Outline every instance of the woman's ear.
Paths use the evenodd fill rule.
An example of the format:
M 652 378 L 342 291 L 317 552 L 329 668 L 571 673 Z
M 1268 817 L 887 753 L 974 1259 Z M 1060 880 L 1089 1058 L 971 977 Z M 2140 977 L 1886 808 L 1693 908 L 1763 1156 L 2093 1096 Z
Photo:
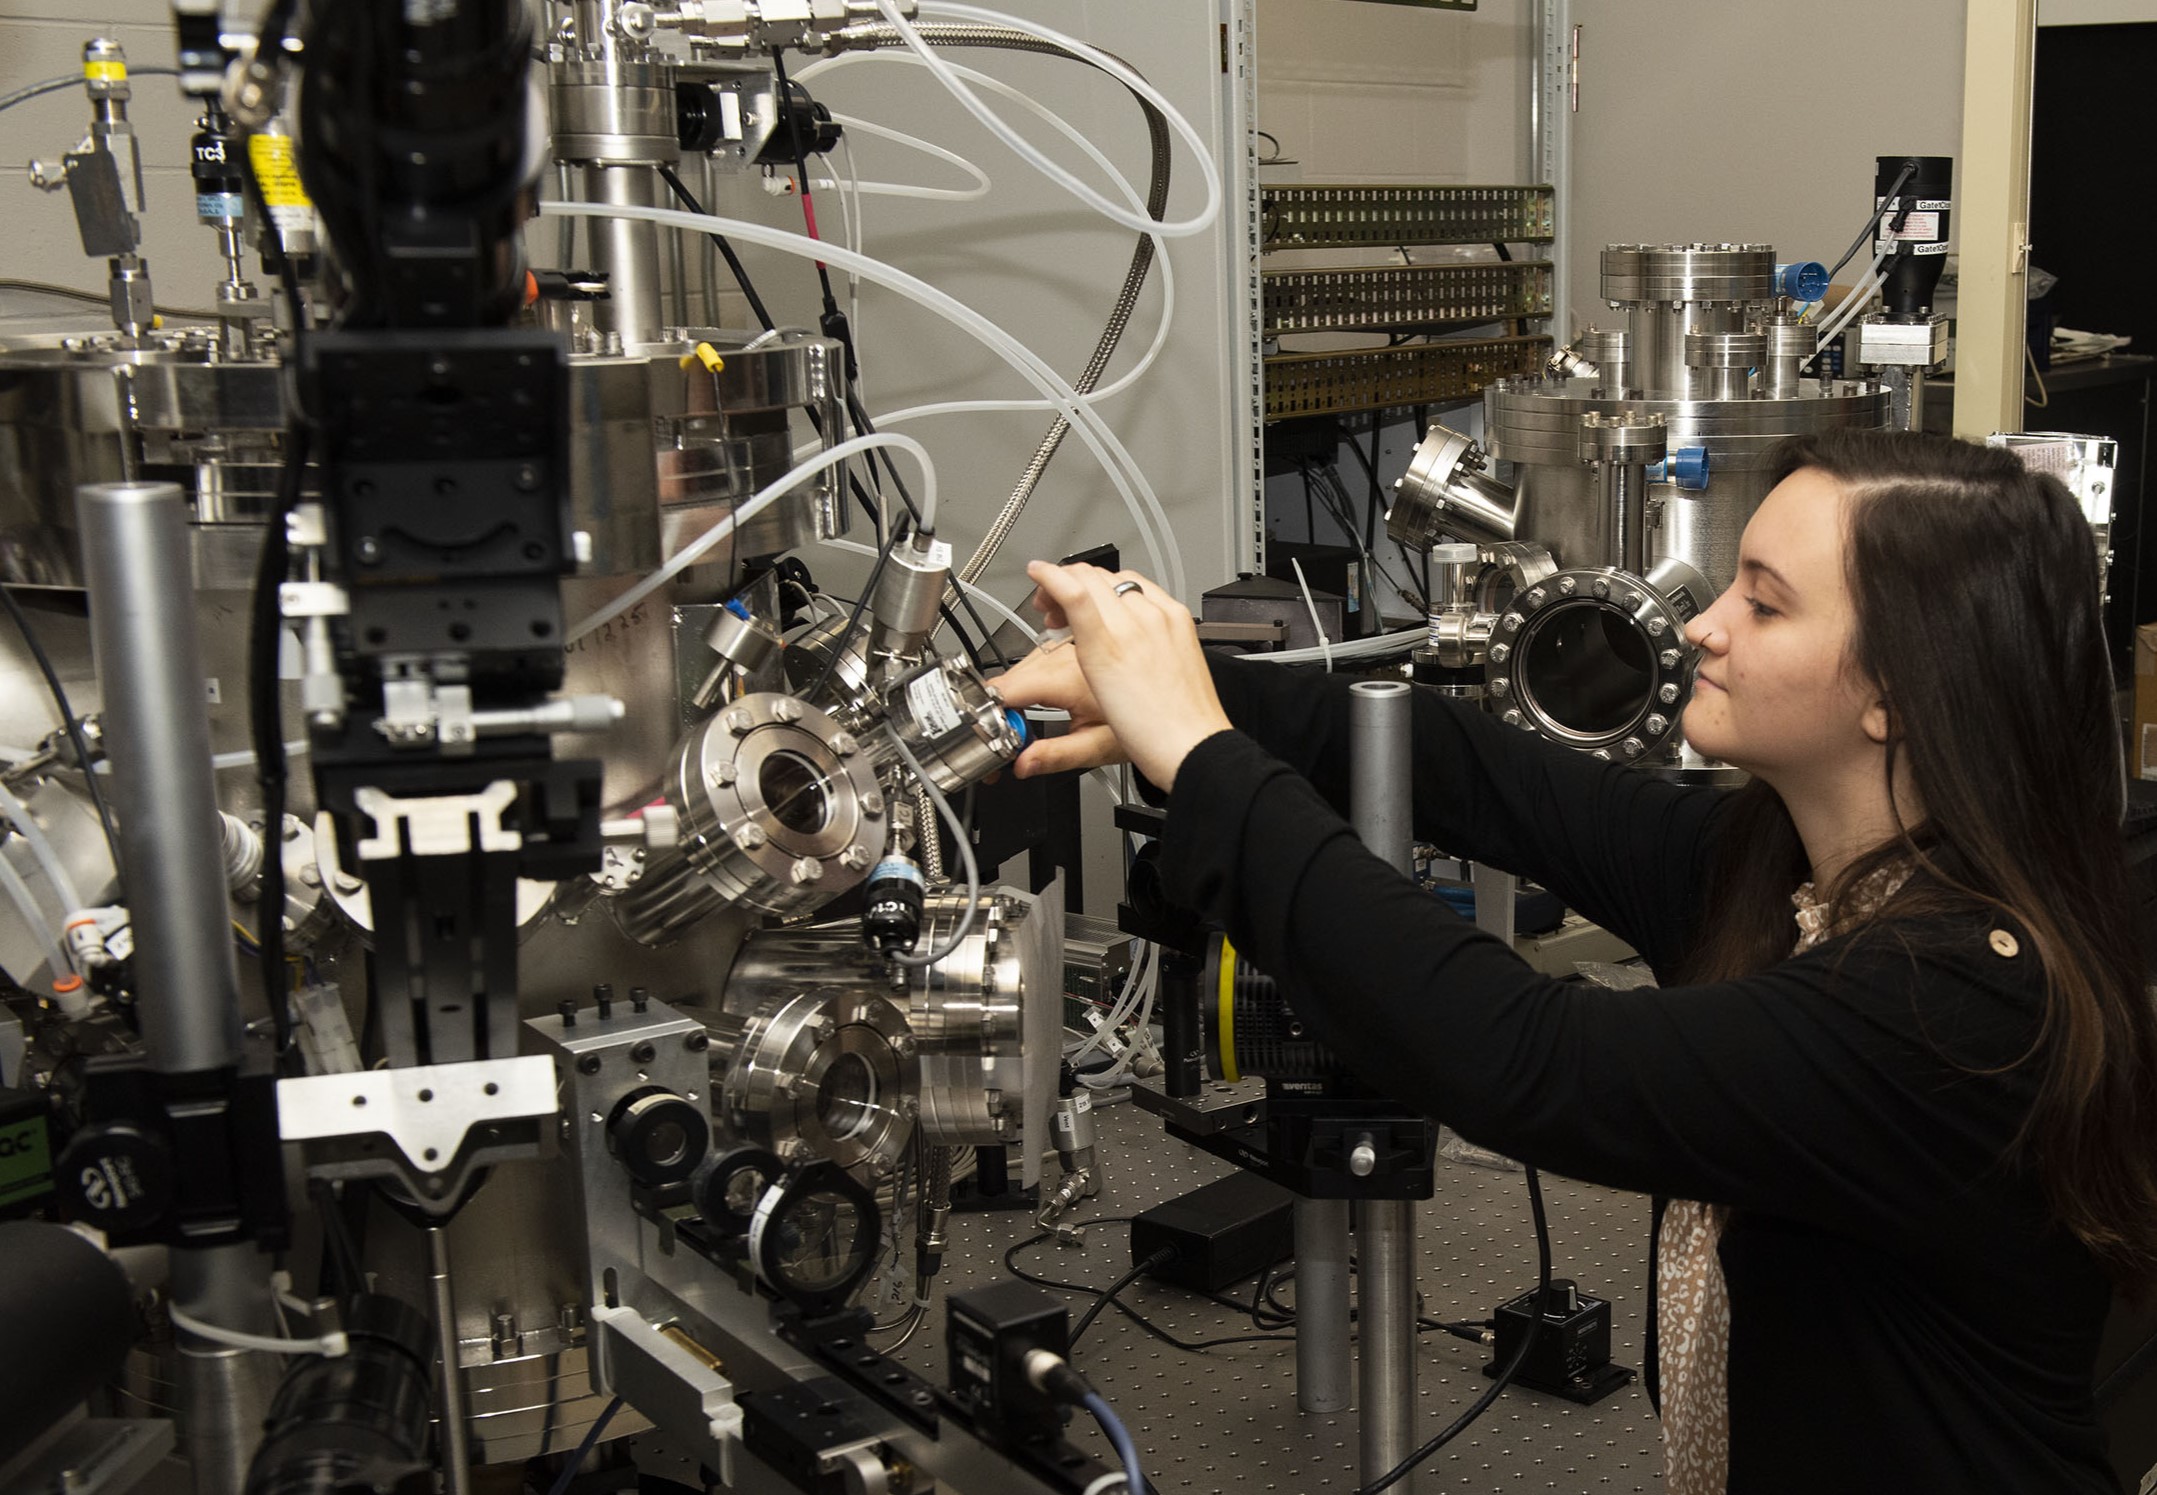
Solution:
M 1869 740 L 1882 745 L 1888 743 L 1894 731 L 1894 722 L 1892 709 L 1884 696 L 1875 698 L 1864 710 L 1861 716 L 1861 727 Z

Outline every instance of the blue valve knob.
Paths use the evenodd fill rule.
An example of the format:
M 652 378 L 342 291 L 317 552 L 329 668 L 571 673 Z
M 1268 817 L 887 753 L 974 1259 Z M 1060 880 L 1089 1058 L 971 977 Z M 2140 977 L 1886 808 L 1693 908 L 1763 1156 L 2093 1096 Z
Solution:
M 1669 482 L 1682 489 L 1693 491 L 1704 489 L 1709 482 L 1709 462 L 1707 449 L 1702 445 L 1673 449 L 1665 460 L 1649 465 L 1646 470 L 1648 478 L 1655 482 Z
M 1017 734 L 1022 748 L 1030 741 L 1030 734 L 1022 713 L 1014 709 L 1006 708 L 1004 714 L 1007 721 Z
M 724 609 L 743 621 L 751 621 L 751 615 L 747 605 L 739 599 L 733 599 L 724 604 Z
M 1813 260 L 1776 265 L 1774 273 L 1774 284 L 1776 293 L 1800 302 L 1818 301 L 1825 295 L 1829 282 L 1828 273 L 1823 265 Z

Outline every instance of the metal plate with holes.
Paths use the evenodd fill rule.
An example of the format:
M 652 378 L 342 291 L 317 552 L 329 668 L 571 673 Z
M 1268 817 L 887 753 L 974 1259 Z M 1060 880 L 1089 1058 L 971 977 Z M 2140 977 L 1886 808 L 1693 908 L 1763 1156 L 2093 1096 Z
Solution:
M 1542 368 L 1552 346 L 1550 337 L 1535 336 L 1456 340 L 1400 347 L 1340 352 L 1272 355 L 1263 360 L 1265 417 L 1268 422 L 1299 416 L 1337 414 L 1470 400 L 1500 379 L 1534 374 Z
M 401 1173 L 417 1182 L 422 1202 L 457 1197 L 461 1179 L 480 1163 L 542 1156 L 551 1149 L 556 1101 L 554 1067 L 544 1056 L 526 1057 L 289 1078 L 278 1081 L 279 1132 L 284 1141 L 301 1143 L 309 1171 L 321 1177 L 351 1177 Z
M 1226 1346 L 1197 1353 L 1176 1351 L 1112 1310 L 1089 1327 L 1074 1362 L 1103 1392 L 1138 1442 L 1145 1472 L 1165 1495 L 1349 1492 L 1357 1483 L 1358 1422 L 1354 1414 L 1301 1413 L 1295 1406 L 1293 1345 L 1287 1340 Z M 1645 1391 L 1638 1382 L 1590 1407 L 1529 1391 L 1511 1390 L 1418 1474 L 1417 1491 L 1488 1495 L 1494 1489 L 1635 1492 L 1660 1490 L 1660 1433 Z M 1440 1160 L 1437 1199 L 1417 1209 L 1417 1280 L 1427 1315 L 1446 1320 L 1480 1319 L 1534 1282 L 1536 1250 L 1522 1175 Z M 1650 1212 L 1647 1198 L 1544 1176 L 1555 1271 L 1612 1302 L 1614 1358 L 1637 1368 L 1642 1351 Z M 1227 1164 L 1163 1135 L 1160 1120 L 1127 1103 L 1098 1111 L 1098 1148 L 1108 1179 L 1103 1195 L 1085 1206 L 1078 1223 L 1145 1210 L 1226 1174 Z M 947 1376 L 944 1297 L 949 1293 L 1005 1280 L 1004 1251 L 1039 1231 L 1028 1211 L 965 1211 L 951 1217 L 952 1248 L 925 1323 L 894 1358 L 940 1383 Z M 1420 1338 L 1418 1434 L 1428 1438 L 1486 1390 L 1482 1349 L 1433 1332 Z M 1082 1247 L 1046 1242 L 1019 1254 L 1019 1264 L 1042 1276 L 1105 1287 L 1130 1267 L 1127 1224 L 1090 1226 Z M 1253 1333 L 1249 1317 L 1166 1285 L 1142 1280 L 1119 1298 L 1186 1341 Z M 1107 1442 L 1080 1418 L 1067 1434 L 1081 1449 L 1108 1458 Z M 1074 1320 L 1091 1299 L 1064 1293 Z
M 1548 186 L 1505 186 L 1301 183 L 1264 185 L 1261 190 L 1260 229 L 1262 249 L 1365 247 L 1502 242 L 1547 242 L 1554 238 L 1553 189 Z
M 1273 270 L 1263 273 L 1262 335 L 1272 337 L 1287 333 L 1331 331 L 1369 331 L 1543 317 L 1551 315 L 1553 267 L 1548 261 Z

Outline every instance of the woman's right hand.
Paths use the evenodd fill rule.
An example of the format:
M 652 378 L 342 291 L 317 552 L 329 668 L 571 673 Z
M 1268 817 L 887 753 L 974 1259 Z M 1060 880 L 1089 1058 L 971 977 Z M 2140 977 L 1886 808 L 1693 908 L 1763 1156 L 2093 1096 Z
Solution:
M 1108 723 L 1079 665 L 1077 651 L 1068 639 L 1054 639 L 1033 650 L 991 683 L 1008 707 L 1045 706 L 1069 712 L 1072 724 L 1067 732 L 1053 737 L 1036 736 L 1013 764 L 1019 778 L 1126 763 L 1130 759 Z

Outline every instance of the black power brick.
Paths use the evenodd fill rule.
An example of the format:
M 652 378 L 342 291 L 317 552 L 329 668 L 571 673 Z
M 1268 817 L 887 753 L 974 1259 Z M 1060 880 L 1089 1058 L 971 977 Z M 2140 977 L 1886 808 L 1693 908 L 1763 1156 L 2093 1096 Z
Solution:
M 1574 1281 L 1553 1278 L 1544 1296 L 1538 1329 L 1535 1304 L 1539 1290 L 1534 1288 L 1499 1307 L 1494 1318 L 1495 1329 L 1492 1359 L 1483 1372 L 1493 1377 L 1514 1358 L 1524 1337 L 1534 1330 L 1537 1337 L 1515 1377 L 1515 1384 L 1561 1396 L 1588 1405 L 1633 1380 L 1634 1371 L 1611 1362 L 1611 1309 L 1608 1301 L 1580 1293 Z
M 1201 1292 L 1219 1292 L 1294 1254 L 1293 1194 L 1255 1174 L 1239 1171 L 1144 1212 L 1132 1220 L 1130 1242 L 1133 1265 L 1146 1262 L 1165 1248 L 1172 1254 L 1165 1265 L 1156 1266 L 1149 1274 L 1160 1280 Z

